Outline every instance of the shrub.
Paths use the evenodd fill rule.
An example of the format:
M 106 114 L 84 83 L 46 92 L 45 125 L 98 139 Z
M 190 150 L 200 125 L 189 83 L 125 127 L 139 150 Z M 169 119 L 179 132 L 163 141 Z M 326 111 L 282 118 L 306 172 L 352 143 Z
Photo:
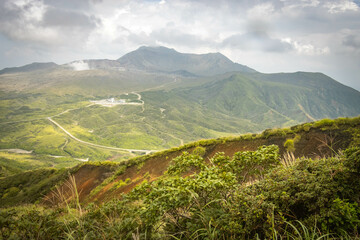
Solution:
M 292 152 L 296 151 L 295 150 L 294 141 L 293 139 L 287 139 L 285 143 L 284 142 L 284 147 L 285 147 L 287 151 Z
M 289 152 L 294 152 L 295 150 L 295 145 L 301 138 L 301 136 L 297 134 L 293 139 L 287 139 L 284 144 L 285 149 Z
M 313 125 L 312 123 L 308 123 L 304 124 L 302 128 L 305 132 L 309 132 L 311 128 Z
M 201 156 L 185 153 L 172 161 L 167 174 L 151 182 L 145 181 L 134 189 L 131 193 L 99 206 L 93 204 L 88 206 L 83 215 L 78 214 L 78 210 L 72 209 L 66 213 L 60 210 L 46 211 L 37 211 L 10 210 L 0 211 L 0 231 L 4 238 L 80 239 L 166 239 L 170 238 L 183 239 L 316 239 L 329 237 L 343 239 L 351 239 L 357 236 L 360 229 L 359 217 L 360 213 L 360 180 L 359 176 L 360 148 L 350 148 L 337 157 L 317 160 L 302 158 L 289 165 L 279 165 L 278 146 L 262 146 L 255 151 L 239 152 L 230 157 L 218 152 L 207 164 Z M 129 184 L 131 179 L 126 179 L 118 184 Z
M 204 147 L 199 146 L 195 148 L 192 153 L 196 155 L 201 156 L 201 157 L 205 155 L 206 151 L 206 148 Z
M 352 147 L 344 151 L 345 157 L 345 166 L 351 171 L 353 171 L 359 174 L 360 174 L 360 147 Z
M 336 120 L 327 119 L 323 119 L 321 120 L 320 120 L 314 123 L 313 126 L 316 128 L 321 128 L 334 126 L 336 122 L 334 121 Z

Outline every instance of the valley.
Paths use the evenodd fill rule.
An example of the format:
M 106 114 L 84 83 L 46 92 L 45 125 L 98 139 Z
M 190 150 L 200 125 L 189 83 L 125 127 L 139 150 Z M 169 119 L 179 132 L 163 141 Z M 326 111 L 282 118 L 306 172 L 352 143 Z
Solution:
M 68 65 L 44 64 L 40 63 L 18 68 L 8 69 L 0 74 L 0 124 L 1 128 L 0 149 L 23 149 L 39 156 L 66 156 L 57 160 L 72 159 L 68 166 L 72 166 L 78 162 L 76 159 L 87 159 L 91 161 L 111 160 L 117 162 L 141 155 L 183 145 L 196 140 L 224 137 L 247 133 L 257 133 L 269 128 L 278 128 L 325 118 L 335 118 L 343 116 L 357 116 L 360 112 L 360 93 L 339 83 L 323 74 L 299 72 L 294 73 L 264 74 L 231 61 L 221 54 L 211 54 L 197 55 L 177 53 L 174 49 L 142 47 L 118 60 L 83 60 L 89 66 L 90 70 L 76 71 Z M 113 67 L 121 67 L 121 71 Z
M 246 240 L 360 240 L 360 0 L 274 0 L 268 1 L 140 0 L 0 0 L 0 240 Z
M 355 236 L 358 222 L 359 171 L 360 117 L 360 92 L 348 87 L 321 73 L 302 72 L 263 74 L 246 66 L 235 63 L 219 53 L 201 54 L 184 54 L 162 47 L 142 47 L 116 60 L 81 60 L 62 65 L 51 63 L 36 63 L 16 68 L 0 70 L 0 238 L 30 238 L 36 233 L 39 239 L 71 238 L 76 239 L 141 239 L 133 237 L 151 235 L 151 239 L 168 239 L 170 235 L 184 239 L 203 239 L 203 235 L 213 239 L 253 239 L 262 236 L 289 239 L 297 230 L 294 224 L 300 224 L 306 235 L 307 227 L 313 232 L 328 232 L 339 227 Z M 342 231 L 332 233 L 342 237 Z M 81 63 L 82 69 L 74 68 Z

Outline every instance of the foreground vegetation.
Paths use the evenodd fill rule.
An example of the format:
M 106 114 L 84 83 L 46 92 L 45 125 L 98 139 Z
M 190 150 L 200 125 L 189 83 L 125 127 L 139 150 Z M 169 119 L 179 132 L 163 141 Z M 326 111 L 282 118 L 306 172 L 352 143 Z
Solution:
M 72 187 L 72 193 L 67 195 L 58 190 L 58 207 L 46 208 L 38 206 L 30 206 L 2 209 L 0 215 L 2 238 L 51 239 L 200 239 L 316 239 L 320 237 L 327 239 L 354 239 L 359 237 L 360 223 L 360 148 L 355 146 L 333 157 L 315 160 L 306 158 L 296 159 L 291 157 L 281 158 L 278 153 L 278 146 L 260 147 L 256 152 L 238 152 L 231 158 L 219 152 L 208 162 L 201 157 L 202 153 L 200 148 L 192 154 L 186 153 L 174 159 L 164 176 L 152 182 L 145 181 L 128 194 L 98 206 L 91 204 L 85 207 L 80 204 L 74 180 L 68 182 Z

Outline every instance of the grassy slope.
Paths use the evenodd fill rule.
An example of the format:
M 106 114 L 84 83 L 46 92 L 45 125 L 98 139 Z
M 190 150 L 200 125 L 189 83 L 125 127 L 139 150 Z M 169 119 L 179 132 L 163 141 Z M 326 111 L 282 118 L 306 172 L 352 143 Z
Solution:
M 202 103 L 207 107 L 226 114 L 232 116 L 245 118 L 264 127 L 284 126 L 312 120 L 309 116 L 315 119 L 328 118 L 334 118 L 342 116 L 355 116 L 359 114 L 360 108 L 355 102 L 360 102 L 360 93 L 353 89 L 344 86 L 336 82 L 330 78 L 322 74 L 299 73 L 287 74 L 256 74 L 236 74 L 223 80 L 205 84 L 199 87 L 193 88 L 189 91 L 184 91 L 184 95 L 188 98 L 194 98 L 197 102 Z
M 33 170 L 41 168 L 51 168 L 49 167 L 60 169 L 60 168 L 69 167 L 79 164 L 79 161 L 74 160 L 74 159 L 69 157 L 65 157 L 57 158 L 39 154 L 23 154 L 1 151 L 0 154 L 0 177 L 4 177 L 30 170 Z
M 96 194 L 91 194 L 86 202 L 99 201 L 97 202 L 107 201 L 123 193 L 127 193 L 138 184 L 145 180 L 153 180 L 163 175 L 172 159 L 180 155 L 185 151 L 192 152 L 199 147 L 203 148 L 204 153 L 203 158 L 210 159 L 219 152 L 223 152 L 228 156 L 232 156 L 235 152 L 242 151 L 253 151 L 263 145 L 269 145 L 274 144 L 279 147 L 281 155 L 286 152 L 285 142 L 289 139 L 297 139 L 294 144 L 295 149 L 294 154 L 297 157 L 311 157 L 315 159 L 333 155 L 337 151 L 346 149 L 351 145 L 360 145 L 360 117 L 350 119 L 342 118 L 334 120 L 325 119 L 312 123 L 308 123 L 288 128 L 266 130 L 260 134 L 248 134 L 237 137 L 231 137 L 198 141 L 176 148 L 129 160 L 121 164 L 128 167 L 126 171 L 121 170 L 121 175 L 117 174 L 111 177 L 102 184 L 102 190 L 95 189 Z M 117 188 L 118 184 L 127 180 L 129 177 L 130 183 Z
M 352 119 L 324 120 L 314 123 L 310 123 L 285 129 L 281 129 L 267 130 L 260 134 L 256 135 L 244 135 L 234 138 L 224 138 L 198 141 L 176 148 L 141 157 L 130 159 L 126 162 L 117 164 L 113 163 L 89 163 L 83 164 L 75 168 L 67 170 L 75 174 L 78 190 L 87 193 L 82 196 L 82 200 L 88 202 L 95 201 L 106 201 L 124 192 L 127 192 L 145 179 L 154 179 L 162 175 L 166 169 L 171 159 L 179 155 L 184 151 L 192 151 L 199 146 L 205 149 L 204 159 L 211 158 L 217 152 L 223 152 L 231 157 L 236 151 L 253 150 L 262 145 L 266 145 L 275 144 L 279 146 L 281 153 L 285 151 L 284 144 L 287 139 L 293 139 L 299 134 L 300 140 L 295 143 L 295 155 L 299 157 L 302 156 L 312 156 L 310 157 L 332 155 L 331 146 L 334 150 L 345 149 L 351 142 L 359 144 L 360 124 L 360 117 Z M 0 190 L 2 191 L 0 197 L 5 202 L 16 204 L 12 199 L 10 202 L 8 197 L 4 196 L 6 190 L 12 187 L 18 188 L 11 198 L 31 203 L 40 198 L 29 198 L 29 201 L 20 198 L 17 194 L 24 192 L 33 196 L 39 196 L 39 188 L 43 194 L 49 191 L 57 182 L 42 187 L 36 183 L 33 185 L 24 185 L 24 180 L 21 182 L 10 180 L 24 174 L 22 173 L 9 177 L 0 179 Z M 101 175 L 101 179 L 91 171 L 97 172 L 105 166 L 110 166 L 115 175 Z M 47 175 L 37 175 L 37 170 L 31 171 L 24 176 L 34 177 L 36 175 L 39 182 L 46 181 Z M 51 170 L 54 173 L 61 173 L 66 170 Z M 120 184 L 130 178 L 130 183 Z M 31 160 L 33 156 L 28 154 L 26 157 Z M 46 162 L 42 164 L 46 166 Z M 30 174 L 34 172 L 35 175 Z
M 262 74 L 258 73 L 240 74 L 228 73 L 223 75 L 206 78 L 176 78 L 176 83 L 172 76 L 153 74 L 97 70 L 76 72 L 67 70 L 58 70 L 50 72 L 37 71 L 29 74 L 9 74 L 1 76 L 2 87 L 19 92 L 0 92 L 0 123 L 1 129 L 0 148 L 20 148 L 33 151 L 37 154 L 50 155 L 58 155 L 75 158 L 88 158 L 92 161 L 109 159 L 116 160 L 126 159 L 135 155 L 125 152 L 116 152 L 87 146 L 70 139 L 65 133 L 45 119 L 69 109 L 75 109 L 65 114 L 53 118 L 67 129 L 74 135 L 82 140 L 103 145 L 128 148 L 162 150 L 200 139 L 214 138 L 249 132 L 258 132 L 266 128 L 281 127 L 309 121 L 315 118 L 357 115 L 360 111 L 359 106 L 354 103 L 360 102 L 358 91 L 343 86 L 322 74 L 299 73 L 289 74 Z M 89 98 L 100 99 L 111 97 L 124 98 L 124 93 L 139 90 L 145 103 L 144 108 L 140 106 L 120 106 L 109 108 L 98 106 L 84 107 L 90 105 Z M 129 94 L 128 98 L 133 101 L 137 96 Z
M 139 146 L 150 149 L 162 149 L 179 144 L 181 140 L 187 142 L 202 138 L 212 138 L 236 133 L 255 132 L 267 128 L 288 126 L 313 120 L 322 117 L 356 116 L 360 111 L 359 107 L 352 103 L 360 99 L 358 92 L 349 88 L 339 88 L 338 83 L 321 74 L 294 73 L 276 76 L 270 76 L 258 74 L 236 74 L 223 79 L 216 79 L 200 85 L 174 89 L 167 91 L 162 90 L 142 92 L 142 96 L 145 101 L 145 110 L 134 107 L 118 107 L 111 109 L 104 109 L 100 107 L 94 107 L 81 111 L 74 111 L 60 117 L 59 121 L 71 128 L 76 124 L 76 128 L 83 127 L 83 133 L 90 128 L 96 129 L 92 135 L 79 133 L 80 136 L 98 143 L 127 147 Z M 319 81 L 319 86 L 314 83 Z M 290 80 L 285 82 L 285 78 Z M 347 107 L 348 102 L 351 107 Z

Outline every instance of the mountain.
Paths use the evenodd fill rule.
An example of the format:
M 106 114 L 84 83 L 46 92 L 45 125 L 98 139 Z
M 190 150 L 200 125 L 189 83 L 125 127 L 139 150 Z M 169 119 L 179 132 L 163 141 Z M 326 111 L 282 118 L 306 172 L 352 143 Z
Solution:
M 0 76 L 0 205 L 1 239 L 56 239 L 60 238 L 121 239 L 167 239 L 172 236 L 178 239 L 264 239 L 268 238 L 287 239 L 308 236 L 309 230 L 318 238 L 325 238 L 330 234 L 339 238 L 350 239 L 358 237 L 359 228 L 360 180 L 360 117 L 348 118 L 360 114 L 360 92 L 348 87 L 321 73 L 296 72 L 292 73 L 263 74 L 231 61 L 219 53 L 200 54 L 183 54 L 167 48 L 143 47 L 117 60 L 98 59 L 74 61 L 60 66 L 53 63 L 34 63 L 22 67 L 2 69 Z M 333 120 L 328 118 L 346 117 Z
M 246 72 L 254 72 L 256 71 L 246 66 L 235 63 L 220 53 L 196 54 L 179 53 L 173 49 L 162 47 L 140 47 L 140 48 L 125 55 L 117 60 L 123 67 L 147 71 L 168 73 L 180 71 L 185 71 L 192 74 L 203 76 L 209 76 L 233 71 Z
M 47 70 L 54 69 L 60 66 L 55 63 L 51 62 L 42 63 L 36 62 L 35 62 L 33 63 L 19 67 L 7 68 L 5 68 L 0 71 L 0 75 L 3 74 L 18 73 L 35 71 L 42 70 Z
M 312 121 L 323 118 L 334 118 L 348 116 L 357 116 L 360 112 L 360 93 L 353 89 L 343 85 L 331 78 L 321 73 L 313 73 L 298 72 L 294 73 L 269 74 L 253 73 L 236 73 L 217 81 L 207 83 L 196 87 L 184 89 L 178 92 L 186 99 L 192 100 L 197 103 L 202 104 L 204 108 L 231 116 L 249 120 L 262 126 L 270 127 L 276 124 L 285 124 L 289 121 L 302 122 Z
M 80 159 L 100 160 L 111 159 L 122 160 L 140 154 L 133 149 L 153 150 L 157 151 L 184 144 L 196 140 L 222 137 L 236 134 L 261 131 L 268 128 L 285 127 L 324 118 L 350 117 L 360 115 L 360 92 L 343 85 L 321 73 L 296 72 L 292 73 L 264 74 L 253 70 L 233 71 L 241 66 L 232 62 L 220 54 L 207 54 L 201 55 L 179 53 L 172 49 L 143 47 L 122 57 L 119 61 L 99 59 L 74 61 L 68 64 L 53 68 L 46 68 L 40 71 L 17 72 L 0 75 L 0 137 L 0 149 L 24 149 L 40 155 L 49 155 L 62 156 L 72 159 L 69 164 Z M 125 100 L 128 104 L 111 107 L 95 104 L 94 101 L 105 101 L 112 98 Z M 94 148 L 83 142 L 116 148 L 120 148 L 119 152 L 98 148 Z M 50 121 L 49 116 L 77 139 L 72 138 Z M 210 76 L 203 76 L 205 69 L 209 70 L 204 74 L 218 74 Z

